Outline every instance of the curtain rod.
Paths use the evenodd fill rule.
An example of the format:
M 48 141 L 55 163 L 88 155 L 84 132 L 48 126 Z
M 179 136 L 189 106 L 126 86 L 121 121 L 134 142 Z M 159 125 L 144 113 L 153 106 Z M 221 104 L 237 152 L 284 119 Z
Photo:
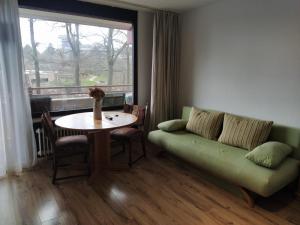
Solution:
M 81 0 L 79 1 L 90 2 L 96 4 L 103 4 L 114 7 L 121 7 L 129 9 L 137 10 L 141 10 L 149 12 L 154 12 L 158 9 L 150 7 L 141 5 L 140 4 L 130 3 L 119 0 L 107 1 L 109 0 Z

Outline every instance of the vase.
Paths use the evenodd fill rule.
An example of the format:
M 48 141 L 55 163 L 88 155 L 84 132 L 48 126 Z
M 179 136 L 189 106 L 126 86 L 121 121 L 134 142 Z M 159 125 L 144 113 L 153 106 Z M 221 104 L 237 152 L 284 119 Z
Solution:
M 93 112 L 94 121 L 95 120 L 102 120 L 102 100 L 103 99 L 99 100 L 94 99 Z

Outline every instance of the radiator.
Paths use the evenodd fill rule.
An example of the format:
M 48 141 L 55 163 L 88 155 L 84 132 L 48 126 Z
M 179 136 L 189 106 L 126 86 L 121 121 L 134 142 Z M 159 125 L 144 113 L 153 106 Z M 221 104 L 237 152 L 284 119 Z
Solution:
M 51 155 L 53 152 L 50 142 L 47 137 L 45 133 L 43 128 L 40 125 L 36 130 L 35 128 L 35 133 L 37 148 L 37 156 L 41 158 L 42 157 L 46 157 L 51 156 Z M 58 128 L 56 126 L 55 131 L 56 135 L 58 138 L 66 136 L 80 135 L 84 133 L 81 131 L 76 131 Z

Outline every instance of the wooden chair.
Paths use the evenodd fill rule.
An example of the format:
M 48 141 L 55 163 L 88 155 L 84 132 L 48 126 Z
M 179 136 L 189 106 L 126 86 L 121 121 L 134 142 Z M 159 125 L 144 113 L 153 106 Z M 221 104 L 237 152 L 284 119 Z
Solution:
M 145 120 L 147 112 L 147 106 L 143 107 L 136 105 L 129 105 L 125 104 L 124 107 L 124 112 L 128 113 L 132 113 L 134 115 L 138 117 L 138 119 L 136 123 L 130 127 L 127 127 L 118 129 L 111 131 L 111 138 L 116 141 L 122 143 L 122 152 L 126 152 L 126 146 L 128 146 L 128 158 L 129 156 L 128 163 L 129 167 L 132 167 L 133 164 L 139 160 L 144 157 L 146 157 L 145 138 L 144 130 Z M 136 141 L 136 139 L 141 141 L 142 147 L 142 151 L 143 151 L 142 155 L 137 158 L 133 160 L 132 155 L 132 144 L 135 139 Z
M 89 157 L 89 144 L 88 137 L 85 135 L 68 136 L 57 138 L 56 133 L 55 135 L 54 125 L 51 118 L 49 112 L 44 112 L 41 117 L 42 125 L 47 136 L 50 142 L 51 146 L 53 150 L 53 172 L 52 183 L 55 185 L 56 181 L 84 176 L 90 176 Z M 61 163 L 62 160 L 68 158 L 72 157 L 77 155 L 82 155 L 84 158 L 84 164 L 87 168 L 87 173 L 81 174 L 80 175 L 66 176 L 57 178 L 57 173 L 58 169 L 72 165 L 74 163 Z

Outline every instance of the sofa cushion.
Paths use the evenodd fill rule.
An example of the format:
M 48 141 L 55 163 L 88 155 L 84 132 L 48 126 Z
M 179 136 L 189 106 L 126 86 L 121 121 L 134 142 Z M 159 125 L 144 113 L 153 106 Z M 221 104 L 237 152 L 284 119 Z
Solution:
M 83 146 L 88 145 L 88 137 L 85 135 L 75 135 L 73 136 L 66 136 L 58 138 L 55 143 L 57 147 L 61 148 L 73 146 Z
M 119 128 L 111 131 L 110 134 L 112 139 L 119 140 L 127 140 L 134 137 L 143 135 L 143 131 L 139 129 L 131 127 L 122 127 L 124 128 Z
M 258 165 L 263 166 L 269 168 L 275 168 L 279 166 L 280 164 L 293 150 L 291 147 L 283 143 L 277 142 L 267 142 L 257 147 L 253 150 L 251 152 L 247 153 L 245 157 Z
M 260 145 L 264 143 L 267 139 L 270 133 L 272 127 L 273 121 L 265 121 L 261 120 L 242 117 L 229 114 L 226 113 L 224 117 L 223 128 L 222 132 L 218 140 L 219 142 L 230 145 L 246 149 L 251 150 Z
M 193 107 L 191 111 L 189 119 L 187 124 L 186 129 L 187 130 L 193 133 L 197 134 L 201 136 L 209 139 L 216 140 L 219 134 L 220 134 L 220 130 L 222 126 L 222 124 L 224 113 L 220 112 L 212 111 L 206 111 L 198 109 L 194 107 Z
M 161 130 L 168 132 L 176 131 L 178 130 L 182 130 L 186 128 L 187 122 L 186 120 L 178 119 L 174 119 L 176 120 L 171 120 L 163 122 L 158 124 L 158 128 Z
M 151 142 L 162 147 L 167 150 L 188 162 L 213 174 L 230 182 L 248 189 L 261 195 L 267 197 L 273 194 L 297 178 L 298 174 L 298 161 L 292 158 L 287 158 L 275 169 L 271 169 L 259 166 L 246 159 L 245 156 L 248 152 L 247 150 L 227 145 L 214 141 L 200 137 L 200 136 L 183 131 L 180 131 L 169 133 L 160 130 L 149 132 L 148 138 Z
M 271 141 L 278 141 L 287 144 L 293 148 L 293 152 L 291 156 L 292 157 L 296 159 L 300 160 L 300 144 L 299 146 L 300 140 L 300 128 L 297 128 L 275 124 L 272 127 L 270 134 L 268 139 Z M 184 106 L 182 110 L 182 117 L 180 117 L 184 120 L 188 120 L 192 107 L 188 106 Z

